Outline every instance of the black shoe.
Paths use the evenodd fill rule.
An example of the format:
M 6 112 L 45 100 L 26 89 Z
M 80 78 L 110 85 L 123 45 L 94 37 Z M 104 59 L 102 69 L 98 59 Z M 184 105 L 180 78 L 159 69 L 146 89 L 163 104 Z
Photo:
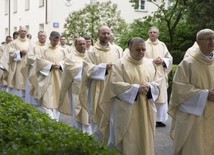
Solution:
M 166 127 L 166 124 L 165 124 L 161 122 L 156 122 L 156 127 Z

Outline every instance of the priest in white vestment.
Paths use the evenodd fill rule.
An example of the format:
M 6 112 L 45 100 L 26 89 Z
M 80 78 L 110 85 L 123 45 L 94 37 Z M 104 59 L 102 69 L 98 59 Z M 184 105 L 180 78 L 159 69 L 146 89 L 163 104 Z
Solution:
M 167 114 L 168 108 L 168 95 L 167 91 L 168 85 L 168 75 L 172 68 L 173 60 L 173 59 L 166 46 L 165 43 L 164 43 L 158 39 L 160 33 L 158 28 L 156 27 L 151 27 L 149 30 L 149 37 L 146 41 L 146 48 L 145 57 L 146 57 L 153 60 L 153 62 L 156 66 L 159 72 L 164 76 L 165 76 L 165 80 L 163 82 L 160 87 L 160 97 L 156 102 L 157 113 L 156 120 L 157 121 L 156 124 L 157 127 L 165 127 L 165 122 L 167 121 L 168 117 L 168 112 Z
M 159 85 L 164 77 L 159 74 L 156 69 L 151 60 L 144 57 L 144 55 L 146 48 L 145 42 L 141 37 L 136 37 L 131 39 L 129 47 L 129 52 L 121 59 L 115 62 L 115 63 L 106 82 L 106 85 L 104 89 L 103 94 L 101 98 L 100 105 L 105 115 L 101 124 L 100 128 L 102 132 L 109 134 L 108 141 L 108 145 L 116 148 L 121 154 L 128 155 L 154 155 L 154 137 L 155 133 L 156 111 L 155 101 L 159 98 Z
M 191 48 L 192 51 L 189 51 L 188 56 L 184 58 L 178 66 L 174 76 L 172 88 L 172 92 L 170 100 L 169 109 L 169 113 L 172 117 L 171 132 L 171 136 L 174 141 L 173 151 L 173 155 L 214 155 L 214 143 L 213 139 L 214 135 L 214 81 L 214 31 L 210 29 L 202 29 L 197 33 L 196 40 L 199 47 Z
M 16 95 L 20 97 L 24 100 L 25 98 L 26 80 L 21 72 L 22 69 L 26 67 L 27 59 L 27 55 L 32 48 L 32 45 L 29 39 L 26 37 L 27 33 L 27 29 L 24 27 L 20 27 L 19 31 L 19 35 L 18 38 L 17 38 L 10 43 L 7 49 L 8 50 L 9 58 L 7 62 L 7 64 L 3 64 L 6 70 L 8 67 L 7 74 L 8 72 L 7 79 L 8 92 L 12 94 Z
M 92 133 L 96 133 L 97 137 L 101 138 L 104 136 L 99 134 L 98 126 L 102 118 L 103 113 L 101 111 L 99 106 L 99 102 L 105 85 L 105 81 L 109 71 L 111 68 L 114 62 L 119 59 L 122 58 L 123 52 L 119 51 L 113 46 L 109 43 L 109 39 L 111 32 L 110 28 L 106 26 L 102 26 L 98 31 L 98 40 L 95 44 L 90 52 L 87 52 L 83 62 L 83 72 L 81 89 L 80 94 L 80 101 L 83 107 L 88 111 L 90 124 L 92 128 Z
M 39 101 L 42 105 L 45 111 L 50 117 L 51 118 L 57 120 L 55 121 L 59 121 L 60 112 L 58 111 L 59 105 L 59 93 L 61 85 L 61 78 L 64 66 L 64 61 L 67 55 L 63 48 L 58 45 L 60 34 L 55 31 L 51 31 L 49 39 L 50 39 L 50 43 L 47 48 L 42 52 L 40 57 L 38 56 L 35 61 L 34 68 L 35 66 L 35 74 L 38 81 L 38 99 Z
M 92 133 L 91 130 L 91 126 L 90 128 L 88 113 L 85 109 L 85 108 L 81 106 L 79 99 L 80 88 L 82 79 L 82 73 L 83 57 L 85 56 L 86 48 L 86 41 L 84 38 L 80 37 L 75 39 L 74 44 L 76 50 L 69 54 L 68 58 L 65 59 L 65 65 L 62 77 L 61 84 L 60 95 L 59 102 L 61 106 L 60 106 L 59 110 L 61 111 L 61 108 L 66 109 L 63 107 L 67 105 L 63 104 L 62 104 L 67 96 L 66 95 L 68 92 L 69 103 L 70 101 L 71 113 L 71 123 L 73 127 L 81 130 L 90 134 Z
M 36 57 L 41 57 L 41 53 L 47 48 L 46 39 L 47 37 L 46 32 L 42 31 L 39 31 L 38 34 L 38 40 L 33 46 L 32 51 L 30 51 L 28 55 L 27 66 L 24 71 L 23 69 L 22 71 L 24 72 L 28 72 L 24 75 L 27 75 L 26 79 L 27 81 L 26 89 L 25 102 L 30 103 L 35 106 L 38 107 L 40 106 L 40 102 L 39 104 L 37 97 L 38 97 L 38 80 L 37 82 L 36 78 L 31 79 L 31 83 L 30 84 L 29 77 L 32 77 L 32 74 L 35 74 L 33 67 Z

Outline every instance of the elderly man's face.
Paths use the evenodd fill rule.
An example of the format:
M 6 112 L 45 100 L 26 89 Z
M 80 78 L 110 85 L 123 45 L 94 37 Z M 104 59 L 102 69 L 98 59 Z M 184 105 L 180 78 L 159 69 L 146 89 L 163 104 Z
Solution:
M 92 44 L 92 43 L 91 39 L 87 40 L 86 41 L 86 48 L 89 49 Z
M 27 32 L 26 28 L 22 27 L 21 27 L 19 31 L 19 35 L 21 38 L 25 38 L 26 34 L 27 36 Z
M 46 41 L 47 36 L 45 32 L 44 33 L 40 33 L 38 36 L 38 39 L 40 43 L 44 44 Z
M 109 38 L 110 36 L 111 30 L 107 28 L 103 28 L 105 29 L 101 29 L 99 33 L 99 39 L 102 44 L 107 44 L 109 42 Z
M 208 55 L 212 52 L 214 51 L 214 33 L 210 32 L 206 32 L 208 33 L 204 33 L 203 36 L 200 37 L 197 42 L 199 46 L 201 51 L 206 55 Z
M 76 42 L 75 46 L 77 51 L 81 53 L 85 53 L 86 49 L 86 40 L 84 39 L 77 39 Z
M 133 44 L 130 49 L 130 54 L 133 59 L 137 60 L 141 60 L 144 56 L 146 50 L 146 46 L 145 43 L 141 42 L 137 42 L 139 43 L 133 43 Z
M 149 31 L 149 37 L 151 41 L 156 41 L 158 39 L 159 35 L 159 30 L 154 28 L 150 30 Z

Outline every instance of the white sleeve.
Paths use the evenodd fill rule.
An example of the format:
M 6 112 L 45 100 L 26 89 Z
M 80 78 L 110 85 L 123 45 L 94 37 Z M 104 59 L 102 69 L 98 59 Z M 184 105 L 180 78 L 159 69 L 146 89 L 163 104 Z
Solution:
M 153 83 L 148 83 L 150 87 L 153 101 L 156 101 L 159 96 L 159 92 L 160 93 L 159 89 L 157 85 Z
M 78 73 L 74 76 L 74 81 L 81 81 L 82 77 L 82 68 L 81 68 Z
M 91 79 L 100 80 L 105 80 L 106 68 L 106 64 L 105 63 L 101 63 L 101 64 L 96 65 L 94 68 L 92 73 L 90 77 Z
M 59 64 L 61 68 L 63 72 L 64 70 L 64 62 L 62 61 L 60 62 L 59 63 Z
M 135 100 L 136 97 L 140 86 L 139 84 L 133 84 L 130 89 L 129 89 L 122 93 L 117 96 L 120 100 L 126 102 L 130 104 L 134 104 Z
M 46 76 L 48 76 L 50 72 L 50 70 L 52 66 L 52 64 L 50 64 L 48 65 L 41 70 L 40 73 Z
M 12 60 L 17 61 L 21 61 L 21 56 L 20 51 L 16 51 L 15 53 L 16 57 Z
M 167 69 L 169 67 L 170 63 L 169 58 L 163 58 L 164 64 L 165 62 Z
M 192 114 L 199 116 L 201 116 L 204 110 L 206 103 L 208 95 L 208 90 L 201 90 L 197 95 L 193 96 L 180 105 L 179 108 L 180 111 Z
M 0 63 L 0 68 L 3 69 L 4 69 L 3 65 L 1 64 Z

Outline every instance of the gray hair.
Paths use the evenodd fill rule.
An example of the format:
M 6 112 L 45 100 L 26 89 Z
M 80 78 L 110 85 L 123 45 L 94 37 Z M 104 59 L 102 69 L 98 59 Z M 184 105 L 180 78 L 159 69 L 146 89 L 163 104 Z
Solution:
M 139 42 L 145 43 L 144 39 L 140 37 L 135 37 L 131 39 L 129 43 L 129 49 L 132 49 L 130 48 L 134 45 L 132 44 L 141 43 Z
M 211 29 L 205 28 L 207 29 L 203 29 L 199 31 L 198 32 L 196 36 L 196 40 L 198 41 L 199 40 L 205 39 L 203 38 L 207 35 L 206 34 L 210 33 L 214 33 L 214 31 Z

